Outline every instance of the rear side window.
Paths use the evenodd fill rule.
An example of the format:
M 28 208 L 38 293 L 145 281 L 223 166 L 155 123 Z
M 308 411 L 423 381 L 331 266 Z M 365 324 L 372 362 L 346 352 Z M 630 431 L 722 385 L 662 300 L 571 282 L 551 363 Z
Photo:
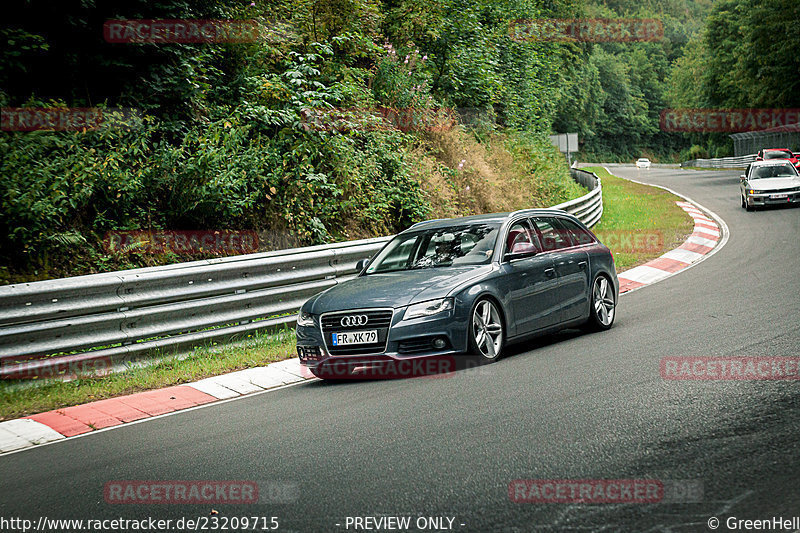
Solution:
M 564 233 L 571 239 L 572 243 L 576 246 L 595 243 L 595 240 L 589 232 L 571 220 L 562 218 L 558 218 L 557 221 L 564 229 Z
M 572 246 L 572 245 L 564 230 L 562 230 L 554 218 L 550 217 L 535 217 L 532 221 L 539 233 L 544 251 L 552 251 Z

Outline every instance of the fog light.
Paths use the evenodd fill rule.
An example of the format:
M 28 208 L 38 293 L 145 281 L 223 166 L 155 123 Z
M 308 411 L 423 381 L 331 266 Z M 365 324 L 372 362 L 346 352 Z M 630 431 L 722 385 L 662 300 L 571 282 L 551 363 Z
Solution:
M 445 348 L 446 344 L 445 340 L 441 338 L 435 338 L 432 343 L 435 349 L 441 349 Z

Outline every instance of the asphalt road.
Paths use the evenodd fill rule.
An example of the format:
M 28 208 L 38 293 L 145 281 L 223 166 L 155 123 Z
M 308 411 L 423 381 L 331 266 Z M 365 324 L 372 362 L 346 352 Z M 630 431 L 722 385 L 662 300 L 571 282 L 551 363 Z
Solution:
M 567 332 L 518 347 L 496 364 L 439 378 L 329 384 L 317 381 L 102 432 L 0 458 L 0 518 L 171 518 L 208 516 L 208 505 L 110 505 L 102 497 L 105 483 L 116 480 L 252 480 L 296 489 L 285 502 L 214 506 L 222 516 L 277 516 L 281 531 L 348 531 L 346 517 L 392 515 L 454 518 L 453 531 L 710 531 L 706 521 L 714 515 L 724 523 L 730 515 L 744 520 L 800 516 L 800 382 L 756 381 L 667 381 L 660 378 L 659 363 L 664 356 L 797 356 L 800 337 L 800 209 L 777 209 L 748 213 L 739 207 L 737 172 L 615 169 L 617 174 L 671 187 L 719 214 L 730 227 L 730 240 L 721 251 L 688 271 L 620 298 L 616 326 L 603 334 Z M 703 487 L 693 502 L 642 504 L 535 504 L 511 502 L 507 490 L 512 479 L 554 479 L 687 479 L 683 486 Z

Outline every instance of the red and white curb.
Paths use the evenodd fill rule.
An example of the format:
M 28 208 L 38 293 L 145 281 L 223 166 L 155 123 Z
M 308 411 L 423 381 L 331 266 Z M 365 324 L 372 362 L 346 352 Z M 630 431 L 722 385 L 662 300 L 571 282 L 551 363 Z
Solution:
M 624 293 L 664 279 L 684 269 L 701 260 L 715 249 L 722 236 L 722 230 L 715 220 L 700 209 L 693 202 L 679 201 L 675 203 L 690 215 L 694 221 L 694 228 L 693 232 L 682 245 L 645 264 L 623 272 L 618 275 L 620 286 L 619 292 Z
M 167 414 L 245 395 L 294 384 L 314 378 L 295 358 L 274 363 L 264 367 L 257 367 L 204 379 L 197 382 L 107 399 L 81 405 L 54 410 L 0 423 L 0 455 L 115 426 Z

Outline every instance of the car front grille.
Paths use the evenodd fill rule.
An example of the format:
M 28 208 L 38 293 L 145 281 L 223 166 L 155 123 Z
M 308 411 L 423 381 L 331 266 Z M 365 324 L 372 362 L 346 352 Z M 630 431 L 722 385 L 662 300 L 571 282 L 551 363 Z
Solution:
M 792 188 L 790 189 L 783 189 L 761 190 L 757 190 L 755 194 L 792 194 L 798 192 L 800 192 L 800 188 Z
M 394 312 L 390 309 L 368 309 L 364 310 L 353 310 L 324 314 L 320 317 L 323 336 L 327 350 L 332 355 L 360 355 L 380 353 L 385 351 L 388 338 L 388 333 Z M 340 346 L 332 346 L 332 334 L 351 331 L 363 331 L 365 330 L 376 330 L 378 338 L 376 343 Z M 346 319 L 352 319 L 352 324 L 348 324 Z M 345 318 L 345 326 L 341 323 Z

